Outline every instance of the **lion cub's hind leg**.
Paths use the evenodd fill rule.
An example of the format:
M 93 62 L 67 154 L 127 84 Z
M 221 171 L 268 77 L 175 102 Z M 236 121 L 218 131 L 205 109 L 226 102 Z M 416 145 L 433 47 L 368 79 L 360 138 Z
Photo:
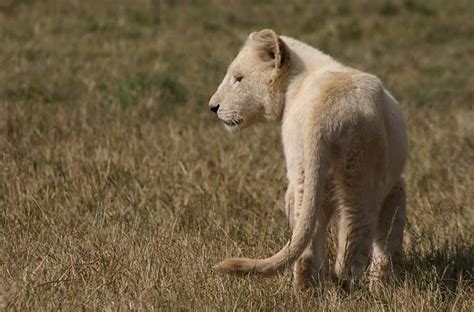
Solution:
M 294 279 L 295 287 L 299 289 L 305 289 L 311 287 L 318 286 L 328 278 L 329 274 L 329 268 L 327 256 L 327 226 L 329 218 L 325 216 L 318 220 L 317 222 L 314 235 L 309 245 L 294 265 Z
M 402 252 L 403 233 L 405 225 L 406 214 L 405 210 L 406 208 L 405 187 L 402 179 L 394 187 L 388 196 L 384 200 L 379 216 L 376 235 L 373 248 L 372 261 L 370 271 L 371 281 L 385 280 L 395 274 L 394 265 L 398 259 Z
M 353 201 L 339 208 L 338 241 L 337 253 L 335 265 L 335 274 L 338 279 L 344 282 L 346 281 L 352 283 L 358 281 L 361 277 L 365 269 L 369 259 L 372 247 L 373 238 L 375 233 L 376 221 L 370 215 L 370 211 L 376 209 L 373 204 L 368 204 L 354 199 Z
M 347 161 L 345 166 L 339 172 L 337 184 L 338 216 L 339 215 L 337 237 L 338 243 L 335 264 L 335 274 L 339 281 L 352 283 L 358 281 L 363 274 L 370 257 L 377 224 L 377 218 L 380 208 L 377 202 L 377 191 L 368 172 L 371 172 L 370 168 L 361 165 L 361 156 L 356 153 Z
M 297 261 L 294 266 L 294 284 L 297 289 L 305 289 L 311 287 L 318 286 L 323 282 L 327 280 L 329 276 L 329 266 L 327 254 L 327 227 L 330 219 L 335 209 L 332 193 L 333 189 L 331 180 L 326 184 L 325 191 L 325 197 L 322 205 L 319 210 L 321 213 L 316 223 L 315 230 L 311 242 Z

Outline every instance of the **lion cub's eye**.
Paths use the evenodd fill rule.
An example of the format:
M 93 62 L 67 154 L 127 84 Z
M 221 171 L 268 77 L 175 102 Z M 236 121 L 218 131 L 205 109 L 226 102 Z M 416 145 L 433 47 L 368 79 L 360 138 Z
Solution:
M 235 81 L 240 83 L 242 81 L 243 77 L 242 75 L 237 75 L 233 78 L 235 78 Z

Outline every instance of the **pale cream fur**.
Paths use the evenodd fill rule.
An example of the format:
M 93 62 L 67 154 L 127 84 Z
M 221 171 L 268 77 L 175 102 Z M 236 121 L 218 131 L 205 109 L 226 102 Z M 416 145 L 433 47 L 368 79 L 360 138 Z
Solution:
M 370 276 L 380 280 L 391 273 L 393 257 L 401 252 L 403 231 L 405 222 L 405 197 L 403 180 L 401 176 L 407 153 L 405 125 L 397 103 L 377 77 L 345 66 L 312 47 L 292 38 L 278 35 L 270 29 L 251 34 L 238 55 L 229 67 L 226 75 L 209 104 L 230 131 L 238 130 L 260 120 L 274 120 L 282 122 L 282 137 L 287 168 L 288 187 L 285 198 L 285 209 L 293 229 L 292 237 L 283 249 L 267 259 L 230 258 L 225 260 L 214 268 L 219 271 L 230 273 L 251 273 L 271 275 L 293 265 L 294 279 L 297 287 L 306 287 L 329 277 L 330 273 L 326 250 L 327 224 L 334 213 L 338 218 L 338 247 L 334 269 L 335 276 L 341 280 L 356 281 L 361 277 L 367 263 L 371 259 Z

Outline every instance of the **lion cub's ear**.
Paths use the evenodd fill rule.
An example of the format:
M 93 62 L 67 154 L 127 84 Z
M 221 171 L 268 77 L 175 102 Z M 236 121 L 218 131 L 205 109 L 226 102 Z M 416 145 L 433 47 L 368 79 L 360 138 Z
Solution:
M 287 64 L 289 60 L 289 53 L 288 48 L 286 45 L 273 30 L 265 29 L 258 32 L 254 32 L 249 35 L 249 42 L 259 53 L 259 55 L 263 61 L 267 62 L 271 62 L 275 68 L 280 68 Z

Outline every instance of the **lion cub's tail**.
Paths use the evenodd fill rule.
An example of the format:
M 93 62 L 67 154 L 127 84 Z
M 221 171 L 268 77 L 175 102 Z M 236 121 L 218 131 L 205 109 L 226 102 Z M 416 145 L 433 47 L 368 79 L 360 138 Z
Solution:
M 290 240 L 281 250 L 269 258 L 263 259 L 235 258 L 230 258 L 226 259 L 214 267 L 216 271 L 224 273 L 244 274 L 248 273 L 257 274 L 268 276 L 274 274 L 287 268 L 297 260 L 309 243 L 315 228 L 315 224 L 319 214 L 320 201 L 322 197 L 327 158 L 327 139 L 318 125 L 311 125 L 310 129 L 306 128 L 306 133 L 304 143 L 304 157 L 305 161 L 304 165 L 305 169 L 303 199 L 299 217 Z

